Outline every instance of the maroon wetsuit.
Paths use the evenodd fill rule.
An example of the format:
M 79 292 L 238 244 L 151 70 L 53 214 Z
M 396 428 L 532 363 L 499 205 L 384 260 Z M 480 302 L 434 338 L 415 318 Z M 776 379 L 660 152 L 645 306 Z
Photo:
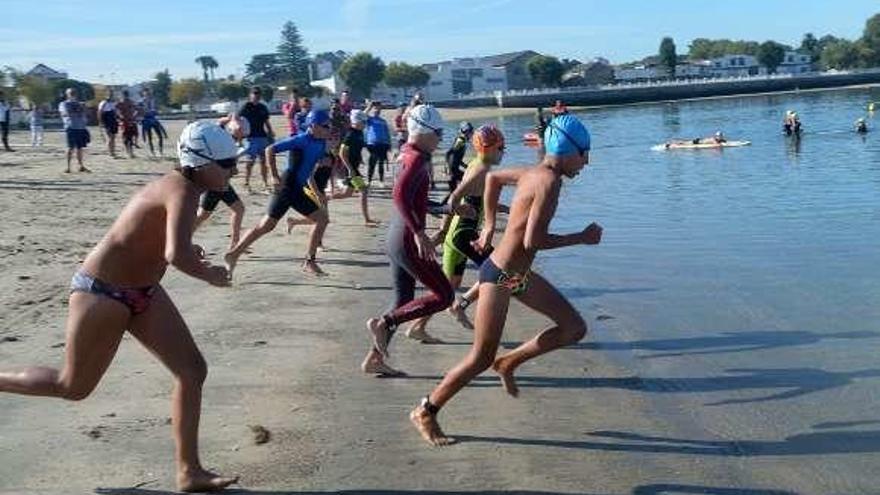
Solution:
M 409 144 L 405 144 L 401 151 L 402 171 L 393 189 L 395 213 L 388 232 L 387 247 L 395 289 L 395 297 L 391 309 L 383 317 L 390 330 L 399 324 L 436 313 L 450 306 L 454 299 L 454 291 L 437 262 L 420 258 L 415 240 L 415 233 L 424 230 L 429 207 L 428 200 L 430 156 Z M 415 280 L 421 283 L 431 292 L 415 300 Z

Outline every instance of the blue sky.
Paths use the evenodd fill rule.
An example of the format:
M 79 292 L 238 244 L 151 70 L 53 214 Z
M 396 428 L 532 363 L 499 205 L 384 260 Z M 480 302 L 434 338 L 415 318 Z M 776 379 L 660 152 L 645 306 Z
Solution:
M 289 19 L 298 25 L 309 53 L 340 49 L 352 52 L 366 49 L 387 61 L 433 62 L 457 56 L 485 55 L 525 49 L 583 60 L 602 55 L 616 63 L 634 60 L 656 52 L 662 35 L 673 36 L 682 54 L 692 38 L 700 37 L 775 40 L 798 45 L 804 32 L 854 38 L 860 36 L 866 19 L 880 10 L 878 0 L 739 0 L 726 2 L 683 0 L 338 0 L 254 2 L 223 0 L 146 0 L 142 1 L 4 0 L 0 25 L 0 64 L 28 69 L 38 61 L 68 72 L 72 78 L 119 83 L 149 79 L 157 71 L 167 67 L 175 78 L 200 75 L 194 59 L 203 54 L 212 55 L 221 63 L 216 75 L 240 74 L 252 54 L 274 51 L 282 24 Z

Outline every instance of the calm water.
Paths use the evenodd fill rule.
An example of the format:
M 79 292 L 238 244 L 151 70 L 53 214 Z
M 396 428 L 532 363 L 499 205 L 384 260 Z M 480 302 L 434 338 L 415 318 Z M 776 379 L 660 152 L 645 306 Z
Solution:
M 602 245 L 547 252 L 540 256 L 541 270 L 560 285 L 586 315 L 609 314 L 617 318 L 616 336 L 623 339 L 669 337 L 682 338 L 738 332 L 799 332 L 805 339 L 841 345 L 828 352 L 814 346 L 807 354 L 797 345 L 780 345 L 776 357 L 831 368 L 875 364 L 878 353 L 880 306 L 880 129 L 863 138 L 851 131 L 854 120 L 865 115 L 866 102 L 880 99 L 880 90 L 847 90 L 775 96 L 766 96 L 601 109 L 580 113 L 593 135 L 592 164 L 580 177 L 566 184 L 553 230 L 568 233 L 596 220 L 606 228 Z M 651 146 L 673 137 L 709 136 L 720 129 L 732 140 L 751 140 L 753 146 L 716 151 L 651 151 Z M 504 164 L 534 163 L 534 152 L 516 142 L 533 125 L 531 116 L 495 120 L 513 142 Z M 799 143 L 781 135 L 781 119 L 787 108 L 799 111 L 806 132 Z M 663 367 L 684 372 L 693 362 L 666 362 Z M 880 117 L 868 120 L 872 128 L 880 126 Z

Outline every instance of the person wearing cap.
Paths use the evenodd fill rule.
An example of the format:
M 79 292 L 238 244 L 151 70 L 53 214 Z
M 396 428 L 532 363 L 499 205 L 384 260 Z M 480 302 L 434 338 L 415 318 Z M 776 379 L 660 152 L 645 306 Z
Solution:
M 584 244 L 595 245 L 601 241 L 602 228 L 593 222 L 580 232 L 563 235 L 551 234 L 548 229 L 556 210 L 563 178 L 575 178 L 589 161 L 590 135 L 584 125 L 571 113 L 555 116 L 548 126 L 544 139 L 546 154 L 538 166 L 494 171 L 487 175 L 484 193 L 484 222 L 478 245 L 484 248 L 492 245 L 501 190 L 506 185 L 515 187 L 508 222 L 501 240 L 479 269 L 480 295 L 477 305 L 473 345 L 467 356 L 448 372 L 440 383 L 410 414 L 410 420 L 428 443 L 439 446 L 454 443 L 454 439 L 445 435 L 437 421 L 438 411 L 475 377 L 490 367 L 498 374 L 507 393 L 516 398 L 518 394 L 513 372 L 523 363 L 554 350 L 578 342 L 586 335 L 587 325 L 575 308 L 545 279 L 530 269 L 538 251 Z M 554 321 L 552 326 L 503 356 L 495 358 L 505 324 L 511 297 Z
M 369 187 L 365 182 L 359 168 L 362 163 L 362 153 L 365 146 L 364 130 L 367 119 L 366 113 L 358 109 L 350 111 L 350 128 L 339 148 L 339 157 L 348 171 L 348 178 L 346 182 L 346 189 L 342 192 L 333 196 L 333 199 L 341 199 L 353 196 L 355 192 L 360 193 L 362 215 L 366 226 L 375 227 L 379 222 L 369 217 L 368 194 Z
M 438 213 L 449 213 L 453 211 L 449 205 L 435 208 L 429 206 L 428 196 L 430 157 L 441 141 L 443 120 L 438 111 L 431 105 L 417 105 L 408 113 L 407 122 L 409 137 L 401 156 L 402 172 L 393 189 L 395 212 L 389 228 L 386 245 L 394 283 L 394 297 L 390 309 L 379 317 L 368 319 L 367 324 L 373 343 L 360 367 L 366 373 L 384 376 L 398 376 L 403 373 L 386 364 L 389 343 L 399 325 L 433 314 L 449 307 L 455 297 L 452 288 L 435 259 L 434 245 L 426 232 L 426 215 L 429 210 Z M 473 208 L 467 205 L 461 205 L 453 212 L 467 216 L 474 216 Z M 427 288 L 429 293 L 415 299 L 415 289 L 417 280 Z
M 266 148 L 265 153 L 273 179 L 273 191 L 265 214 L 256 226 L 244 234 L 240 241 L 226 253 L 225 258 L 228 270 L 232 273 L 239 257 L 258 239 L 274 230 L 279 220 L 292 208 L 304 217 L 312 224 L 306 258 L 303 264 L 303 270 L 316 275 L 325 275 L 315 260 L 317 249 L 321 242 L 329 220 L 324 204 L 326 200 L 316 184 L 314 174 L 318 163 L 324 156 L 326 148 L 326 140 L 330 137 L 329 116 L 327 110 L 312 110 L 304 123 L 306 131 L 273 143 Z M 283 174 L 279 176 L 276 163 L 276 153 L 288 152 L 288 162 Z
M 442 269 L 454 290 L 458 290 L 461 285 L 467 261 L 471 261 L 478 267 L 482 264 L 491 252 L 491 247 L 478 250 L 472 244 L 479 236 L 483 205 L 483 193 L 486 177 L 492 167 L 500 164 L 505 148 L 505 140 L 503 134 L 496 126 L 490 124 L 479 127 L 472 135 L 472 144 L 478 155 L 467 165 L 462 181 L 449 197 L 450 208 L 454 209 L 463 202 L 471 206 L 475 211 L 475 218 L 468 218 L 457 215 L 447 215 L 441 228 L 443 248 Z M 477 297 L 477 289 L 472 289 L 461 299 L 453 303 L 448 310 L 463 327 L 473 329 L 472 323 L 466 317 L 465 310 Z M 425 330 L 430 317 L 425 317 L 419 320 L 407 330 L 406 336 L 426 343 L 443 343 L 430 335 Z M 499 211 L 506 212 L 506 207 L 499 205 Z
M 382 107 L 380 102 L 374 100 L 369 107 L 369 113 L 366 124 L 366 146 L 369 153 L 368 170 L 368 183 L 372 183 L 374 173 L 378 168 L 378 175 L 380 183 L 384 185 L 385 171 L 385 167 L 388 162 L 388 155 L 391 145 L 391 139 L 389 127 L 387 121 L 381 117 L 381 113 Z
M 230 249 L 238 243 L 245 211 L 245 206 L 232 185 L 228 185 L 223 191 L 207 191 L 202 194 L 194 228 L 198 229 L 214 212 L 218 204 L 222 201 L 231 211 L 230 225 L 231 223 Z M 248 120 L 234 114 L 218 119 L 217 124 L 229 133 L 238 145 L 250 132 Z M 239 146 L 239 153 L 243 153 L 243 148 Z
M 868 133 L 868 127 L 865 118 L 859 118 L 855 123 L 855 131 L 860 134 L 864 134 Z
M 250 182 L 254 161 L 259 161 L 261 177 L 263 181 L 264 191 L 269 192 L 268 177 L 268 172 L 264 152 L 266 148 L 274 137 L 274 132 L 269 121 L 270 117 L 269 109 L 261 100 L 261 89 L 255 85 L 251 90 L 249 99 L 241 108 L 237 114 L 249 121 L 250 133 L 247 137 L 247 146 L 244 153 L 245 165 L 245 186 L 249 193 L 253 192 Z
M 160 283 L 169 265 L 188 275 L 218 287 L 229 286 L 228 271 L 223 267 L 208 263 L 201 248 L 191 243 L 199 194 L 207 190 L 219 191 L 225 188 L 236 163 L 237 149 L 231 137 L 214 123 L 197 122 L 184 127 L 179 144 L 179 167 L 137 191 L 103 238 L 86 258 L 71 282 L 66 333 L 65 358 L 63 368 L 31 367 L 0 374 L 0 392 L 49 397 L 78 401 L 87 398 L 95 388 L 110 365 L 124 336 L 127 331 L 160 360 L 174 377 L 171 423 L 175 444 L 177 490 L 191 492 L 216 491 L 236 482 L 237 478 L 224 477 L 206 470 L 199 459 L 198 435 L 203 383 L 206 377 L 207 365 L 181 315 Z
M 783 125 L 783 132 L 788 136 L 800 136 L 802 130 L 802 126 L 799 117 L 796 111 L 788 110 L 784 118 Z
M 444 203 L 448 201 L 451 194 L 456 188 L 461 181 L 464 173 L 461 169 L 465 166 L 464 157 L 467 150 L 467 145 L 473 135 L 473 125 L 469 122 L 465 121 L 460 124 L 458 133 L 451 146 L 447 151 L 445 155 L 445 159 L 447 166 L 447 172 L 449 189 L 449 193 L 442 202 Z

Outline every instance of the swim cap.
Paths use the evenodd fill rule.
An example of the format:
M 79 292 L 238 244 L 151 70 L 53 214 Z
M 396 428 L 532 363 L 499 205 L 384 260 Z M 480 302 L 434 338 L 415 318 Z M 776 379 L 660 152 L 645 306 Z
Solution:
M 350 111 L 350 121 L 352 125 L 366 122 L 367 116 L 363 110 L 355 109 Z
M 443 120 L 439 112 L 433 106 L 426 104 L 421 104 L 410 109 L 407 119 L 407 128 L 410 135 L 416 135 L 434 133 L 442 137 L 442 130 Z
M 472 133 L 474 129 L 472 124 L 469 122 L 465 121 L 460 124 L 459 128 L 459 132 L 466 134 Z
M 590 150 L 591 144 L 590 133 L 579 119 L 570 113 L 566 113 L 555 116 L 549 123 L 544 135 L 544 146 L 547 154 L 562 156 L 576 153 L 583 154 Z
M 193 168 L 203 166 L 215 162 L 226 168 L 234 166 L 239 150 L 230 134 L 218 125 L 204 121 L 198 121 L 189 124 L 184 128 L 178 141 L 178 156 L 181 168 Z
M 475 131 L 472 140 L 473 148 L 479 153 L 485 153 L 494 150 L 503 148 L 505 140 L 502 132 L 495 126 L 491 124 L 487 124 L 480 127 Z
M 330 118 L 329 114 L 326 110 L 320 109 L 312 109 L 307 115 L 305 121 L 305 127 L 307 128 L 313 125 L 325 125 L 330 122 Z

